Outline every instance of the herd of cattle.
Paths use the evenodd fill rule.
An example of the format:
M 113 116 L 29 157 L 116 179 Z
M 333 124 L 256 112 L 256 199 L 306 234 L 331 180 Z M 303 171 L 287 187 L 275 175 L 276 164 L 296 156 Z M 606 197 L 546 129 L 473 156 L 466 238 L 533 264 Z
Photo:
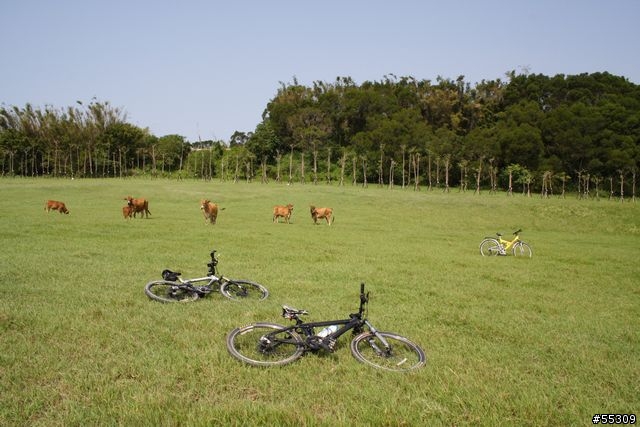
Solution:
M 147 218 L 150 214 L 148 200 L 141 198 L 135 198 L 128 196 L 123 199 L 127 201 L 127 205 L 122 207 L 122 212 L 124 219 L 135 218 L 138 213 Z M 219 208 L 218 205 L 207 199 L 202 199 L 200 203 L 200 208 L 207 224 L 215 224 L 217 219 Z M 316 225 L 319 220 L 325 219 L 328 225 L 332 225 L 334 218 L 333 213 L 333 209 L 328 207 L 317 208 L 311 204 L 310 209 L 311 217 Z M 280 223 L 280 217 L 282 217 L 286 223 L 290 223 L 293 207 L 292 203 L 285 206 L 278 205 L 273 207 L 273 223 Z M 52 210 L 56 210 L 60 213 L 69 214 L 69 211 L 64 202 L 53 200 L 47 200 L 45 203 L 45 209 L 48 213 Z
M 318 219 L 326 219 L 327 224 L 331 225 L 333 221 L 333 212 L 332 208 L 325 207 L 323 208 L 317 208 L 311 204 L 310 209 L 311 217 L 316 225 Z M 293 204 L 289 204 L 285 206 L 276 205 L 273 209 L 273 222 L 279 222 L 281 217 L 283 217 L 286 223 L 290 223 L 290 219 L 292 214 L 293 208 Z

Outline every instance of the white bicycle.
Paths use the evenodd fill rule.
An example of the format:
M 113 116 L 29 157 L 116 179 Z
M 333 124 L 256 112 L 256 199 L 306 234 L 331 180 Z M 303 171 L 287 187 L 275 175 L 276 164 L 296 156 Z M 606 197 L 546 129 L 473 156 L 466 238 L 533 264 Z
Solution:
M 209 268 L 208 275 L 196 278 L 184 279 L 180 277 L 181 273 L 166 269 L 161 272 L 163 280 L 157 280 L 147 283 L 144 290 L 146 295 L 151 299 L 165 303 L 172 302 L 191 302 L 204 297 L 215 291 L 219 292 L 226 297 L 233 300 L 265 300 L 269 294 L 267 288 L 260 284 L 249 280 L 231 279 L 217 274 L 218 261 L 215 255 L 216 251 L 212 250 L 210 254 L 212 260 L 207 264 Z

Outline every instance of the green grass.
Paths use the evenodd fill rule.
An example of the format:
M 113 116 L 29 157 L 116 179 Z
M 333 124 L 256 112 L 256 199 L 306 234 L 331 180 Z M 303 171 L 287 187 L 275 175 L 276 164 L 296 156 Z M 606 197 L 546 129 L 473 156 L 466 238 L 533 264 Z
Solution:
M 289 425 L 588 425 L 594 413 L 638 413 L 640 406 L 640 262 L 640 208 L 634 203 L 464 193 L 352 187 L 204 182 L 200 181 L 1 179 L 0 220 L 0 425 Z M 423 346 L 429 361 L 423 369 L 407 374 L 381 372 L 357 362 L 350 354 L 347 338 L 340 341 L 334 355 L 308 355 L 286 368 L 262 369 L 241 364 L 226 353 L 225 336 L 234 327 L 256 321 L 287 322 L 279 316 L 281 303 L 310 310 L 309 321 L 338 318 L 357 309 L 359 282 L 366 282 L 372 295 L 368 317 L 379 329 L 398 332 Z M 220 271 L 227 276 L 256 280 L 269 287 L 271 298 L 261 303 L 236 303 L 217 294 L 193 304 L 162 305 L 143 295 L 144 283 L 159 277 L 163 268 L 179 269 L 186 276 L 204 275 L 211 248 L 220 251 Z M 519 227 L 535 252 L 532 260 L 509 257 L 483 258 L 478 253 L 479 240 L 498 231 L 506 235 Z M 120 214 L 124 196 L 148 197 L 152 218 L 125 221 Z M 206 196 L 223 207 L 215 226 L 205 225 L 197 203 Z M 335 224 L 313 226 L 308 205 L 334 207 Z M 273 204 L 295 204 L 291 225 L 270 222 Z M 66 201 L 71 215 L 43 212 L 45 199 Z

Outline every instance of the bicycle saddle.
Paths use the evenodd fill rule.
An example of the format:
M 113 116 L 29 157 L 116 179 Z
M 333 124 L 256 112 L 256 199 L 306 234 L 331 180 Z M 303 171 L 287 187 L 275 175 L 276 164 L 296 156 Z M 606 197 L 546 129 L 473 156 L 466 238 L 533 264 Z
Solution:
M 305 310 L 300 310 L 284 305 L 282 306 L 283 310 L 282 316 L 286 318 L 290 318 L 294 316 L 301 315 L 308 315 L 308 312 Z
M 176 272 L 166 269 L 164 270 L 163 270 L 161 274 L 164 280 L 171 281 L 176 281 L 178 276 L 182 275 L 181 274 L 180 272 Z

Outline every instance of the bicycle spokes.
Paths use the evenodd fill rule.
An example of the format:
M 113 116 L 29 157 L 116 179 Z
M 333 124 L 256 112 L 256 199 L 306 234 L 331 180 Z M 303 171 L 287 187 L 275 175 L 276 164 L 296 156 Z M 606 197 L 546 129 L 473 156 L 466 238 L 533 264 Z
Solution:
M 236 329 L 229 334 L 227 338 L 227 348 L 233 356 L 247 363 L 258 366 L 265 366 L 286 364 L 291 362 L 302 356 L 304 349 L 302 345 L 302 337 L 291 331 L 284 330 L 282 326 L 271 324 L 256 324 Z
M 371 348 L 378 357 L 383 360 L 383 363 L 395 366 L 401 368 L 408 362 L 408 358 L 404 353 L 402 346 L 384 347 L 376 343 L 375 337 L 371 337 L 368 341 L 368 343 Z
M 370 336 L 367 340 L 368 343 L 375 353 L 379 356 L 384 357 L 389 355 L 389 351 L 384 352 L 386 351 L 381 350 L 379 346 L 376 343 L 375 336 Z
M 257 347 L 257 351 L 262 354 L 264 355 L 268 355 L 275 352 L 275 350 L 277 346 L 277 342 L 274 342 L 265 336 L 262 336 L 258 341 Z
M 243 287 L 236 287 L 229 293 L 233 293 L 236 297 L 241 297 L 241 298 L 249 296 L 247 295 L 249 294 L 247 289 Z
M 196 290 L 179 284 L 165 281 L 155 281 L 148 283 L 145 287 L 145 293 L 152 299 L 162 302 L 187 302 L 197 300 L 200 296 Z
M 405 371 L 414 369 L 423 365 L 426 360 L 424 353 L 421 348 L 409 340 L 396 334 L 385 332 L 377 332 L 376 334 L 370 333 L 364 333 L 358 336 L 352 341 L 351 348 L 353 355 L 360 361 L 381 369 L 393 371 Z
M 220 289 L 221 293 L 228 298 L 236 300 L 261 300 L 266 298 L 269 294 L 267 289 L 263 286 L 257 283 L 245 280 L 237 280 L 233 280 L 227 281 L 221 284 Z

